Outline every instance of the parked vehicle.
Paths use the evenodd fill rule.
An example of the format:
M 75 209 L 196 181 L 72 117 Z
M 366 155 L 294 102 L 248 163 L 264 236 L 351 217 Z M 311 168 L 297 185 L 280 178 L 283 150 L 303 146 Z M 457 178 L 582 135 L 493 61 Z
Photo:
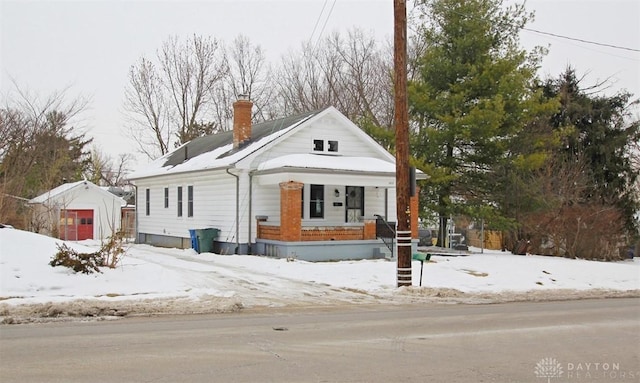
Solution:
M 432 234 L 431 230 L 427 229 L 419 229 L 419 236 L 418 234 L 419 239 L 418 246 L 432 246 Z

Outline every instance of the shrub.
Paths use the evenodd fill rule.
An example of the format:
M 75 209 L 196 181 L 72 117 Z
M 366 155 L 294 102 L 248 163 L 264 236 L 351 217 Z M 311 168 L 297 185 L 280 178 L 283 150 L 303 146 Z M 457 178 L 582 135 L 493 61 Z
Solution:
M 117 231 L 114 235 L 109 237 L 106 242 L 103 242 L 101 247 L 97 252 L 89 253 L 79 253 L 65 244 L 58 245 L 58 251 L 49 263 L 52 267 L 61 266 L 67 267 L 77 272 L 81 272 L 85 274 L 97 273 L 101 273 L 100 267 L 104 267 L 115 268 L 118 263 L 126 252 L 122 245 L 124 240 L 124 231 Z
M 49 263 L 52 267 L 63 266 L 71 269 L 75 272 L 81 272 L 85 274 L 90 274 L 96 272 L 101 273 L 99 267 L 105 262 L 100 252 L 88 253 L 79 253 L 65 244 L 57 245 L 58 251 Z
M 103 260 L 102 266 L 111 268 L 115 268 L 118 263 L 126 252 L 126 250 L 123 246 L 125 239 L 125 233 L 123 230 L 119 230 L 109 237 L 106 242 L 103 242 L 100 250 L 98 251 L 102 254 Z

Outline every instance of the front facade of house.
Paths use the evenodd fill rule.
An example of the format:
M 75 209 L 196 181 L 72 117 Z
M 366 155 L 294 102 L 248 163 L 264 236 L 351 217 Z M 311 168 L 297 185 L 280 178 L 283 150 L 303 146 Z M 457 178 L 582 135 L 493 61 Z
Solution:
M 191 246 L 190 229 L 215 228 L 220 231 L 213 250 L 220 253 L 257 254 L 313 260 L 361 259 L 385 256 L 389 252 L 376 234 L 376 216 L 395 222 L 395 159 L 373 140 L 334 108 L 330 108 L 251 126 L 250 119 L 250 101 L 241 100 L 234 104 L 234 131 L 196 139 L 132 175 L 131 179 L 137 187 L 137 241 L 162 246 L 187 248 Z M 415 201 L 415 230 L 417 239 L 417 197 Z
M 88 181 L 83 181 L 63 184 L 29 201 L 32 208 L 31 227 L 33 231 L 65 240 L 106 239 L 121 227 L 121 208 L 127 204 L 124 200 Z

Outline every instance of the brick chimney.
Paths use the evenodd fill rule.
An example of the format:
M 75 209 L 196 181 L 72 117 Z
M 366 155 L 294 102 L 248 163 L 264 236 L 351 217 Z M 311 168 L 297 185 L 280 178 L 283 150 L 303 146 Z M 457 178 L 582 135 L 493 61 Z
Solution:
M 252 123 L 251 125 L 252 109 L 253 104 L 249 99 L 247 95 L 240 94 L 242 95 L 238 95 L 238 99 L 233 105 L 233 147 L 237 148 L 244 142 L 251 138 L 251 133 Z

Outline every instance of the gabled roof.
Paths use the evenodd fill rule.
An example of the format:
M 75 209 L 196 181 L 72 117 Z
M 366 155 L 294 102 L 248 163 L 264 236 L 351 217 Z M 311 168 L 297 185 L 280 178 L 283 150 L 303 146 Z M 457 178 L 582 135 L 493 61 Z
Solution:
M 127 178 L 131 180 L 174 174 L 217 169 L 228 169 L 232 167 L 244 167 L 257 155 L 277 144 L 291 135 L 298 127 L 302 128 L 313 121 L 327 115 L 331 116 L 339 123 L 350 129 L 389 162 L 395 163 L 394 157 L 332 106 L 322 109 L 253 125 L 250 139 L 237 148 L 233 148 L 233 132 L 230 131 L 197 138 L 187 143 L 170 153 L 166 154 L 144 167 L 136 171 Z
M 178 149 L 168 155 L 163 167 L 178 165 L 202 154 L 233 144 L 233 131 L 227 131 L 197 138 L 185 144 Z M 230 156 L 243 150 L 249 145 L 284 129 L 291 127 L 315 114 L 320 111 L 313 111 L 283 118 L 259 123 L 252 126 L 251 135 L 250 139 L 241 144 L 239 148 L 230 150 L 217 157 L 222 158 Z
M 228 167 L 293 129 L 309 119 L 327 109 L 313 111 L 256 124 L 252 126 L 251 138 L 237 148 L 233 149 L 233 132 L 229 131 L 197 138 L 183 145 L 174 151 L 159 158 L 148 165 L 134 172 L 128 178 L 132 180 L 162 175 Z
M 62 196 L 67 193 L 77 188 L 83 187 L 87 187 L 92 189 L 96 191 L 96 192 L 115 199 L 121 200 L 123 205 L 127 203 L 123 199 L 99 187 L 91 182 L 87 180 L 83 180 L 75 182 L 63 184 L 28 201 L 31 204 L 46 204 L 47 202 Z
M 50 199 L 51 199 L 63 194 L 68 191 L 72 189 L 80 184 L 85 181 L 78 181 L 73 183 L 67 183 L 63 184 L 30 200 L 29 199 L 29 203 L 37 204 L 38 203 L 43 203 Z

